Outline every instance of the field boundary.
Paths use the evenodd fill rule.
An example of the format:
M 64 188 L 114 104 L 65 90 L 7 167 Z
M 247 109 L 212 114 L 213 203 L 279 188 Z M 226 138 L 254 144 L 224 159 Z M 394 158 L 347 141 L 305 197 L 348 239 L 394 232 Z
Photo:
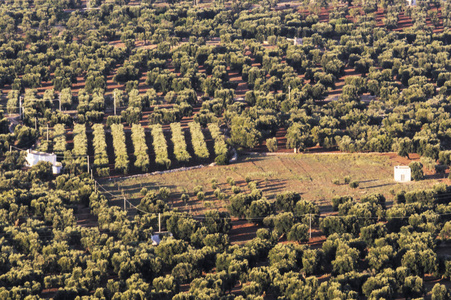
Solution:
M 204 165 L 203 164 L 199 165 L 190 167 L 183 167 L 175 169 L 168 170 L 162 171 L 156 171 L 148 173 L 131 175 L 129 176 L 119 176 L 120 179 L 129 179 L 141 177 L 145 177 L 149 176 L 160 175 L 170 173 L 180 172 L 192 170 L 196 169 L 200 169 L 202 168 L 212 166 L 210 165 Z

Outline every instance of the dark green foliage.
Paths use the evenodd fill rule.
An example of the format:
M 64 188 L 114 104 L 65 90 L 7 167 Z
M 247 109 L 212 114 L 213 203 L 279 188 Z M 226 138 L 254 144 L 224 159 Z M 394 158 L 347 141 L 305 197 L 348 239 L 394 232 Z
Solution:
M 191 281 L 193 279 L 199 276 L 199 274 L 197 270 L 193 268 L 192 264 L 186 263 L 178 263 L 174 268 L 171 273 L 172 275 L 178 282 L 183 283 L 187 283 Z
M 387 234 L 387 230 L 385 225 L 381 224 L 374 224 L 364 227 L 360 228 L 360 235 L 361 239 L 367 243 L 369 245 L 373 245 L 376 239 L 382 238 Z
M 277 139 L 275 138 L 271 138 L 266 140 L 266 145 L 268 149 L 268 151 L 272 152 L 276 152 L 278 149 Z
M 380 206 L 385 207 L 385 204 L 386 200 L 383 194 L 372 194 L 363 197 L 359 200 L 363 203 L 369 202 L 367 203 L 377 204 L 382 205 Z
M 434 300 L 444 300 L 449 298 L 450 297 L 450 293 L 446 286 L 438 283 L 436 284 L 435 284 L 432 290 L 432 294 L 431 299 Z
M 225 165 L 229 163 L 228 159 L 226 155 L 218 155 L 215 159 L 215 163 L 218 165 Z
M 108 116 L 107 119 L 107 123 L 106 121 L 107 126 L 111 126 L 113 124 L 118 124 L 122 123 L 123 119 L 122 121 L 122 116 Z
M 339 217 L 329 216 L 321 219 L 320 224 L 320 228 L 326 236 L 328 236 L 334 233 L 347 233 L 358 234 L 360 229 L 357 218 L 354 216 L 347 216 Z
M 293 225 L 295 220 L 293 214 L 288 212 L 286 213 L 282 213 L 272 217 L 272 223 L 275 230 L 280 234 L 287 234 Z
M 349 186 L 352 188 L 357 188 L 359 186 L 359 182 L 357 181 L 354 181 L 350 182 Z
M 353 200 L 353 198 L 349 196 L 334 196 L 336 197 L 332 198 L 332 206 L 335 211 L 339 211 L 338 210 L 339 205 Z
M 345 244 L 342 244 L 337 247 L 336 256 L 335 260 L 332 262 L 333 272 L 336 274 L 343 274 L 355 270 L 357 266 L 359 255 L 359 251 L 356 249 L 349 246 Z
M 35 140 L 38 136 L 38 135 L 37 131 L 33 128 L 32 128 L 25 126 L 17 125 L 14 130 L 14 134 L 16 138 L 16 146 L 19 148 L 29 148 L 34 144 Z
M 230 216 L 228 213 L 224 212 L 220 212 L 212 210 L 210 210 L 205 212 L 205 219 L 203 220 L 203 224 L 207 229 L 209 233 L 222 233 L 227 234 L 231 228 L 231 221 Z
M 294 212 L 295 216 L 298 217 L 301 222 L 307 225 L 317 226 L 319 225 L 320 211 L 318 206 L 312 202 L 304 200 L 301 200 L 296 203 L 296 206 Z
M 307 225 L 300 223 L 295 223 L 290 230 L 287 235 L 287 239 L 293 241 L 303 242 L 307 242 L 309 239 L 309 228 Z
M 296 205 L 296 204 L 301 198 L 300 194 L 295 192 L 285 192 L 276 196 L 276 201 L 275 206 L 277 210 L 281 211 L 290 212 L 294 212 Z
M 378 271 L 383 270 L 383 269 L 392 265 L 395 259 L 395 255 L 396 253 L 393 248 L 393 247 L 389 245 L 384 245 L 386 246 L 374 247 L 369 249 L 367 258 L 369 266 L 373 269 Z
M 277 244 L 269 253 L 268 255 L 270 266 L 278 269 L 281 273 L 297 269 L 301 266 L 302 262 L 302 256 L 304 248 L 300 246 L 292 244 L 285 245 L 281 244 Z
M 252 198 L 248 195 L 246 195 L 241 193 L 231 197 L 229 200 L 230 205 L 229 203 L 228 209 L 231 215 L 236 216 L 243 216 L 246 214 L 248 206 L 252 203 Z M 259 199 L 254 199 L 257 200 Z
M 449 164 L 451 75 L 449 66 L 451 5 L 447 2 L 418 1 L 417 6 L 405 7 L 404 1 L 346 1 L 337 6 L 328 1 L 300 1 L 299 8 L 267 2 L 204 3 L 200 6 L 172 1 L 164 6 L 145 0 L 139 5 L 128 5 L 129 0 L 101 1 L 3 1 L 0 13 L 0 88 L 11 90 L 6 107 L 8 113 L 17 114 L 21 102 L 23 118 L 10 134 L 10 119 L 0 114 L 0 298 L 33 300 L 42 297 L 61 299 L 258 299 L 273 297 L 283 299 L 389 299 L 429 297 L 433 299 L 450 299 L 446 286 L 423 284 L 425 274 L 450 278 L 451 264 L 437 244 L 450 238 L 448 188 L 442 185 L 428 190 L 411 190 L 397 194 L 393 205 L 387 210 L 383 195 L 362 195 L 361 201 L 342 196 L 332 199 L 333 214 L 320 219 L 322 208 L 292 192 L 280 193 L 273 199 L 268 182 L 241 182 L 243 174 L 230 174 L 229 186 L 214 184 L 215 197 L 227 202 L 231 216 L 261 221 L 254 239 L 249 240 L 255 228 L 239 227 L 247 220 L 238 220 L 232 231 L 232 219 L 211 201 L 212 211 L 190 211 L 190 196 L 202 201 L 211 198 L 209 189 L 188 195 L 182 187 L 174 186 L 177 195 L 171 197 L 169 189 L 131 184 L 123 193 L 132 204 L 140 203 L 137 210 L 128 203 L 124 211 L 122 196 L 113 183 L 102 183 L 109 191 L 102 195 L 87 172 L 87 153 L 92 154 L 91 130 L 93 123 L 122 124 L 169 124 L 190 116 L 205 135 L 208 147 L 193 145 L 205 139 L 190 133 L 195 154 L 209 164 L 214 157 L 217 164 L 227 164 L 231 149 L 253 151 L 264 139 L 271 150 L 275 150 L 273 137 L 286 130 L 287 147 L 306 152 L 313 146 L 351 152 L 395 152 L 409 159 L 409 152 L 426 157 L 432 167 L 439 160 L 438 174 Z M 62 123 L 71 147 L 53 147 L 63 161 L 66 174 L 54 178 L 49 165 L 44 163 L 24 170 L 24 155 L 14 151 L 7 153 L 10 145 L 28 149 L 36 143 L 50 153 L 53 143 L 45 141 L 45 129 Z M 128 158 L 145 173 L 153 164 L 140 168 L 141 162 L 163 152 L 156 164 L 170 168 L 173 145 L 130 156 L 137 146 L 126 127 L 122 159 Z M 321 248 L 297 245 L 306 239 L 310 222 L 315 236 L 319 227 L 327 237 Z M 124 90 L 129 94 L 118 99 L 119 116 L 112 116 L 111 89 L 110 79 L 119 84 L 114 94 Z M 151 244 L 160 212 L 163 230 L 171 231 L 173 238 L 162 233 L 160 245 Z M 412 19 L 411 28 L 395 30 L 402 15 Z M 338 97 L 336 83 L 353 69 L 363 76 L 346 76 Z M 185 203 L 170 212 L 168 202 L 178 197 Z M 411 169 L 415 180 L 423 178 L 421 164 Z M 340 181 L 357 186 L 348 175 Z M 230 293 L 238 285 L 242 288 L 240 296 Z M 294 46 L 292 38 L 301 38 L 303 42 Z M 326 23 L 320 7 L 327 7 Z M 77 111 L 73 119 L 64 109 Z M 237 97 L 243 90 L 247 90 L 243 101 Z M 166 146 L 164 128 L 159 136 Z M 70 90 L 82 88 L 77 96 Z M 85 83 L 73 85 L 81 77 Z M 127 165 L 117 169 L 126 173 Z M 180 283 L 186 285 L 180 294 Z M 59 111 L 59 96 L 63 112 Z M 374 101 L 366 93 L 377 97 Z
M 413 162 L 409 164 L 409 166 L 411 169 L 411 173 L 412 179 L 416 181 L 424 179 L 423 166 L 420 162 Z
M 142 211 L 152 213 L 160 213 L 166 211 L 168 208 L 167 204 L 154 192 L 150 191 L 142 198 L 140 203 L 138 207 L 139 207 L 140 211 Z
M 197 221 L 187 218 L 182 215 L 175 214 L 166 220 L 166 224 L 168 231 L 172 233 L 175 238 L 184 240 L 189 241 L 192 234 L 194 234 L 199 225 Z
M 174 257 L 177 254 L 181 254 L 185 252 L 186 252 L 187 247 L 187 243 L 183 241 L 179 240 L 172 239 L 168 239 L 162 241 L 155 250 L 155 254 L 162 259 L 162 260 L 165 264 L 170 266 L 171 265 L 175 262 Z
M 52 178 L 53 176 L 52 163 L 48 162 L 40 161 L 42 162 L 39 162 L 30 169 L 31 177 L 33 179 L 44 180 L 48 180 Z
M 263 218 L 271 214 L 272 211 L 272 207 L 270 203 L 265 199 L 262 199 L 258 200 L 252 201 L 246 213 L 247 219 L 252 222 L 259 223 L 263 222 Z

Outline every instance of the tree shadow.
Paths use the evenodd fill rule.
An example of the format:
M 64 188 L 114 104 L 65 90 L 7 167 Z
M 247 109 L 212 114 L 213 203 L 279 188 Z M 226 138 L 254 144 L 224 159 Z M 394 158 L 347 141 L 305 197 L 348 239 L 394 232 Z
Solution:
M 382 184 L 371 186 L 365 187 L 365 189 L 369 189 L 376 188 L 380 187 L 391 186 L 395 185 L 395 183 L 384 183 L 386 184 Z
M 358 181 L 361 183 L 365 183 L 379 181 L 378 179 L 374 179 L 370 180 Z

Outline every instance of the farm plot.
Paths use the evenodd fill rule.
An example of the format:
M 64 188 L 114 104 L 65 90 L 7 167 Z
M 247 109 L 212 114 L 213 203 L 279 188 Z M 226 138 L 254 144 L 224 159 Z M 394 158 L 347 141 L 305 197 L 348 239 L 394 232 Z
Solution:
M 443 180 L 448 181 L 448 179 L 428 179 L 418 182 L 413 182 L 406 184 L 398 184 L 393 181 L 393 167 L 399 164 L 402 158 L 392 154 L 293 154 L 273 156 L 257 155 L 240 159 L 236 165 L 208 167 L 186 171 L 138 177 L 120 178 L 113 181 L 106 181 L 100 182 L 113 194 L 120 195 L 122 189 L 127 197 L 135 205 L 139 204 L 141 196 L 140 192 L 142 188 L 155 189 L 162 187 L 167 187 L 171 189 L 170 204 L 182 210 L 201 215 L 205 208 L 214 208 L 220 210 L 227 210 L 228 200 L 218 200 L 212 187 L 212 179 L 217 179 L 217 188 L 228 195 L 232 195 L 232 186 L 226 182 L 229 176 L 243 192 L 247 192 L 246 179 L 256 181 L 264 196 L 273 201 L 276 195 L 283 191 L 294 191 L 302 194 L 303 199 L 314 201 L 320 205 L 322 213 L 330 211 L 330 199 L 337 195 L 350 195 L 357 199 L 367 194 L 376 193 L 383 193 L 389 202 L 393 197 L 393 193 L 403 190 L 411 190 L 430 187 Z M 193 191 L 198 186 L 202 187 L 206 198 L 200 202 L 195 196 Z M 352 188 L 344 182 L 345 176 L 349 176 L 351 180 L 359 182 L 359 188 Z M 189 194 L 190 199 L 186 205 L 179 200 L 182 193 Z M 113 200 L 113 204 L 121 205 L 119 200 L 116 204 Z M 333 184 L 337 179 L 339 184 Z
M 121 124 L 114 124 L 109 128 L 99 123 L 87 129 L 85 125 L 76 124 L 72 132 L 66 131 L 63 124 L 56 125 L 54 129 L 54 151 L 62 155 L 65 149 L 71 150 L 72 156 L 64 159 L 63 163 L 70 164 L 78 168 L 83 169 L 87 167 L 87 155 L 95 171 L 95 175 L 100 177 L 113 176 L 134 175 L 147 172 L 151 172 L 210 163 L 216 158 L 208 153 L 215 153 L 215 149 L 226 158 L 228 148 L 224 141 L 224 135 L 215 127 L 214 140 L 207 128 L 203 130 L 196 124 L 187 126 L 184 130 L 181 123 L 173 123 L 169 126 L 154 125 L 150 129 L 137 123 L 130 127 L 125 127 Z M 193 129 L 195 134 L 196 147 L 193 147 Z M 196 157 L 197 153 L 205 154 L 202 158 Z

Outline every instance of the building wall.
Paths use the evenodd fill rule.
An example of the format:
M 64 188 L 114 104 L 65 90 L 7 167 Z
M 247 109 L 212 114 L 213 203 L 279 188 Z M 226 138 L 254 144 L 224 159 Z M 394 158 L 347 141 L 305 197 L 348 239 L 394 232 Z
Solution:
M 402 168 L 403 169 L 397 168 L 395 166 L 394 173 L 394 180 L 398 182 L 407 182 L 411 181 L 411 172 L 410 168 L 406 169 Z
M 27 155 L 26 159 L 29 166 L 33 166 L 37 164 L 38 162 L 42 161 L 46 161 L 52 163 L 52 165 L 55 165 L 56 163 L 56 155 L 41 155 L 37 153 L 28 152 Z

